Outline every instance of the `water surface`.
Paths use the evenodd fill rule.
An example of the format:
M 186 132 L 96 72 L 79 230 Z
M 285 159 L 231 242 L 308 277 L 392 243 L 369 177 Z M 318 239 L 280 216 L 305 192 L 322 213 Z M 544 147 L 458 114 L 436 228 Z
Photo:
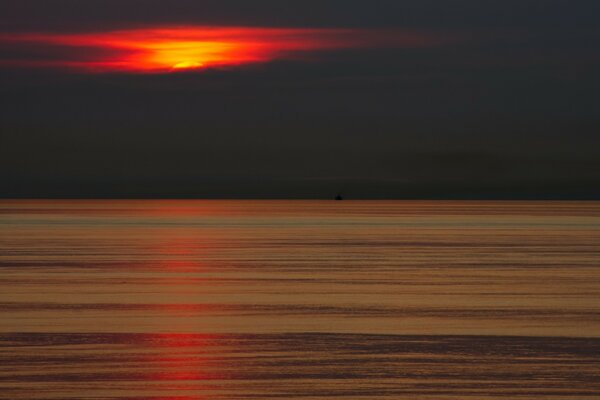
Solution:
M 21 399 L 320 399 L 341 398 L 364 399 L 530 399 L 591 399 L 600 397 L 600 203 L 592 202 L 163 201 L 1 201 L 0 206 L 0 398 Z

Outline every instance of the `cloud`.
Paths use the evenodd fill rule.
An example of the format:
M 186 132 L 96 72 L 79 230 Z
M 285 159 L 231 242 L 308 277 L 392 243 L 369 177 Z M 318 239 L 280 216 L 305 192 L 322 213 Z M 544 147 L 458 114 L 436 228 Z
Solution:
M 306 28 L 281 28 L 190 26 L 170 26 L 138 29 L 130 29 L 92 33 L 6 33 L 0 35 L 0 42 L 5 50 L 0 65 L 15 67 L 66 68 L 89 72 L 157 72 L 161 73 L 180 70 L 236 66 L 280 60 L 296 59 L 320 52 L 343 49 L 364 48 L 408 48 L 436 46 L 454 39 L 429 33 L 392 30 Z

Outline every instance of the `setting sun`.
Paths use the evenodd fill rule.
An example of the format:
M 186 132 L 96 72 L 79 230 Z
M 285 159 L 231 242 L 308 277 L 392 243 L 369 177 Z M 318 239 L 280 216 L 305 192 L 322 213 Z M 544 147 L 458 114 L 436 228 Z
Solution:
M 159 41 L 139 44 L 139 48 L 144 50 L 139 55 L 135 55 L 130 58 L 130 63 L 144 69 L 162 69 L 169 68 L 182 70 L 185 69 L 195 69 L 210 65 L 226 64 L 241 60 L 239 53 L 241 49 L 247 47 L 241 43 L 235 43 L 204 41 L 170 41 Z
M 183 61 L 173 65 L 173 69 L 194 69 L 199 68 L 204 66 L 204 64 L 197 61 Z

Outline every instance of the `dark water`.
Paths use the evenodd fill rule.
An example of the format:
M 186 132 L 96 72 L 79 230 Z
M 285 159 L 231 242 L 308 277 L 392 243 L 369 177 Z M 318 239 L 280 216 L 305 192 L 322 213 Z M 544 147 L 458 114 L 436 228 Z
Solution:
M 600 399 L 600 203 L 590 202 L 391 202 L 213 201 L 0 201 L 0 398 L 12 399 L 366 399 Z

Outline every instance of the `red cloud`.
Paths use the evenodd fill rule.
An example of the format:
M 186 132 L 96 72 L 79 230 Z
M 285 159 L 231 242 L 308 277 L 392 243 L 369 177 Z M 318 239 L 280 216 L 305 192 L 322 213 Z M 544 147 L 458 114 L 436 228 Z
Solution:
M 446 40 L 429 34 L 343 29 L 261 28 L 229 27 L 192 27 L 188 26 L 125 30 L 97 33 L 25 33 L 0 35 L 0 42 L 18 49 L 25 57 L 0 60 L 0 64 L 21 67 L 47 67 L 72 68 L 88 72 L 131 72 L 154 73 L 224 66 L 236 66 L 282 59 L 296 58 L 308 52 L 365 47 L 419 47 L 439 44 Z

